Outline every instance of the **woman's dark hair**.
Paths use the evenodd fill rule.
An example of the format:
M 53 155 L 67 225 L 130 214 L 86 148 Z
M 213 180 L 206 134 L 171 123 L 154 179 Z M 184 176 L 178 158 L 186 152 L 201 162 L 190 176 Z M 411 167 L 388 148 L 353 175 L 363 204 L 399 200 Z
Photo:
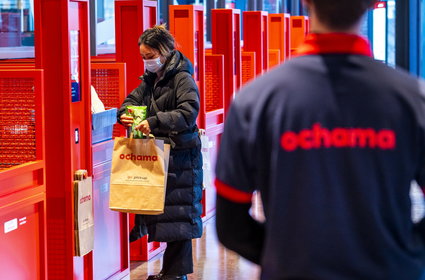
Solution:
M 165 24 L 161 24 L 163 25 L 158 25 L 151 28 L 145 30 L 139 38 L 138 43 L 139 46 L 143 44 L 151 48 L 158 50 L 162 56 L 166 57 L 171 51 L 175 49 L 175 42 L 173 37 L 169 31 L 166 28 Z
M 319 20 L 325 24 L 332 28 L 339 29 L 346 29 L 351 27 L 360 20 L 363 15 L 377 0 L 310 0 L 313 4 Z

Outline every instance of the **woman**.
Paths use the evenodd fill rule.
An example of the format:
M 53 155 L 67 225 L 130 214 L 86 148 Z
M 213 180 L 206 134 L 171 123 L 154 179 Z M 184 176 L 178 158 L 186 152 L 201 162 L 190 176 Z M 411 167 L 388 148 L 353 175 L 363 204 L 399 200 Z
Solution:
M 131 126 L 133 119 L 124 113 L 127 105 L 147 105 L 147 119 L 135 128 L 146 134 L 150 134 L 171 144 L 170 159 L 167 183 L 164 214 L 154 216 L 137 216 L 135 229 L 140 233 L 138 237 L 148 232 L 150 241 L 167 242 L 167 247 L 164 254 L 162 271 L 158 274 L 149 276 L 148 280 L 159 279 L 187 279 L 186 274 L 193 273 L 192 248 L 192 239 L 202 237 L 202 221 L 200 216 L 202 212 L 201 200 L 202 196 L 202 161 L 198 131 L 196 120 L 200 105 L 198 89 L 192 76 L 193 72 L 192 64 L 182 53 L 174 49 L 174 39 L 163 25 L 147 29 L 141 36 L 138 43 L 146 70 L 141 78 L 142 82 L 125 100 L 118 112 L 119 122 L 126 126 Z

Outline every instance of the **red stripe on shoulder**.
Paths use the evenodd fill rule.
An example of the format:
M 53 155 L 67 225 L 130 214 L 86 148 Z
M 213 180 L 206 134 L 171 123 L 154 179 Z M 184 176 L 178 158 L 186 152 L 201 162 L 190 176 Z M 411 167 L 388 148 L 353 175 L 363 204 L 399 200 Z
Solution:
M 252 197 L 252 193 L 249 193 L 238 190 L 222 182 L 216 178 L 215 180 L 215 184 L 217 192 L 219 195 L 233 202 L 240 203 L 251 203 Z

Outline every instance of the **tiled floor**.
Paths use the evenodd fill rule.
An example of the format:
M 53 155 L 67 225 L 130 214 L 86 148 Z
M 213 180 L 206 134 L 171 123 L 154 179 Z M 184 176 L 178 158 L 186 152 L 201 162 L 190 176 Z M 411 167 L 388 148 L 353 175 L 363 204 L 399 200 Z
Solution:
M 259 279 L 259 267 L 245 260 L 234 253 L 224 248 L 217 240 L 215 229 L 215 219 L 212 218 L 204 224 L 204 233 L 202 237 L 193 241 L 194 274 L 188 275 L 189 280 L 199 279 L 208 280 L 250 280 Z M 131 262 L 131 280 L 145 280 L 148 275 L 155 274 L 160 271 L 162 262 L 162 253 L 148 262 Z

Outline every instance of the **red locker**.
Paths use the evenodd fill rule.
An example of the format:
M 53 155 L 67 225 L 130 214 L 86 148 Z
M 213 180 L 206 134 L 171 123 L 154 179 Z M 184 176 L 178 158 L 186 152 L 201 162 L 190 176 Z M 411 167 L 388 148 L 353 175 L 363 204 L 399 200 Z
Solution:
M 223 127 L 224 117 L 223 113 L 225 104 L 224 92 L 225 82 L 225 73 L 224 69 L 225 65 L 224 59 L 224 55 L 209 54 L 205 56 L 206 63 L 206 67 L 205 72 L 206 78 L 206 89 L 204 97 L 201 101 L 201 106 L 203 103 L 205 110 L 205 127 L 203 127 L 206 131 L 211 130 L 216 130 L 218 131 Z
M 0 222 L 1 226 L 0 237 L 0 279 L 47 279 L 46 206 L 45 153 L 43 87 L 43 71 L 38 69 L 19 69 L 2 67 L 0 71 L 0 129 L 1 133 L 0 150 Z
M 126 63 L 127 83 L 127 89 L 130 91 L 137 87 L 140 83 L 139 77 L 144 73 L 143 61 L 140 55 L 138 44 L 138 39 L 145 29 L 152 27 L 157 24 L 157 1 L 139 0 L 115 0 L 115 23 L 116 45 L 116 61 Z
M 203 149 L 204 163 L 207 162 L 207 165 L 204 164 L 204 183 L 203 212 L 204 218 L 208 219 L 214 215 L 215 211 L 215 203 L 216 195 L 215 188 L 213 184 L 215 177 L 215 169 L 216 159 L 224 126 L 224 110 L 225 100 L 224 95 L 225 81 L 224 70 L 225 64 L 224 59 L 224 55 L 208 54 L 206 57 L 206 89 L 204 97 L 201 101 L 201 106 L 204 106 L 205 110 L 205 123 L 204 132 L 206 137 L 202 140 L 204 141 L 202 149 Z
M 91 82 L 97 93 L 105 108 L 119 108 L 127 95 L 126 78 L 126 64 L 124 63 L 101 62 L 98 60 L 92 60 L 91 67 Z M 118 123 L 114 125 L 114 129 L 113 136 L 125 136 L 125 128 Z
M 284 19 L 285 41 L 285 47 L 284 58 L 285 60 L 290 58 L 291 54 L 291 30 L 290 25 L 291 21 L 290 18 L 290 14 L 285 13 L 284 15 Z
M 175 37 L 178 49 L 184 53 L 189 58 L 193 64 L 195 69 L 195 73 L 194 77 L 199 87 L 201 104 L 198 120 L 198 124 L 199 128 L 204 129 L 207 134 L 211 132 L 211 127 L 217 125 L 222 126 L 223 120 L 223 88 L 219 88 L 224 84 L 218 79 L 212 75 L 223 75 L 223 68 L 218 68 L 214 70 L 218 72 L 213 73 L 211 67 L 214 67 L 213 63 L 216 61 L 209 61 L 217 57 L 212 55 L 207 57 L 208 69 L 206 73 L 205 66 L 206 60 L 204 46 L 204 15 L 202 6 L 186 5 L 172 5 L 170 8 L 170 31 Z M 203 218 L 208 219 L 214 213 L 215 207 L 215 193 L 211 194 L 210 189 L 205 189 L 203 193 L 203 198 L 202 202 L 203 208 Z M 215 155 L 212 151 L 208 157 L 204 158 L 204 163 L 211 167 L 203 172 L 208 172 L 210 176 L 205 176 L 204 186 L 211 185 L 210 178 L 214 178 L 214 173 L 212 169 L 212 160 L 215 162 Z M 209 134 L 211 146 L 216 147 L 218 143 L 217 135 L 221 135 L 222 130 L 213 135 Z M 205 86 L 205 79 L 208 79 L 208 87 Z M 211 114 L 214 114 L 215 118 L 211 121 Z M 211 91 L 216 88 L 219 91 Z M 222 60 L 220 66 L 222 67 Z M 207 120 L 209 121 L 207 127 Z
M 117 62 L 123 62 L 126 64 L 127 94 L 132 90 L 137 87 L 140 83 L 139 77 L 144 73 L 143 61 L 140 55 L 138 44 L 138 39 L 145 29 L 155 26 L 157 23 L 157 1 L 137 0 L 115 0 L 115 7 L 116 44 L 116 58 Z M 165 243 L 147 242 L 146 236 L 130 244 L 130 260 L 139 261 L 146 261 L 165 249 Z M 129 230 L 134 226 L 134 214 L 129 214 Z
M 291 25 L 290 29 L 291 37 L 291 53 L 293 53 L 304 40 L 308 32 L 308 17 L 306 16 L 291 16 Z
M 204 94 L 205 82 L 205 61 L 204 38 L 204 19 L 203 6 L 197 5 L 169 5 L 169 28 L 175 39 L 177 49 L 181 51 L 192 63 L 194 68 L 194 78 L 196 82 L 202 99 Z M 198 119 L 198 124 L 202 129 L 205 125 L 205 121 L 204 117 L 205 113 L 204 108 L 201 106 Z
M 244 45 L 243 50 L 249 52 L 255 52 L 256 56 L 256 74 L 260 75 L 269 69 L 269 56 L 268 52 L 269 48 L 268 16 L 268 12 L 262 11 L 243 11 L 244 33 Z
M 280 64 L 280 50 L 278 49 L 269 49 L 269 69 L 274 68 L 272 67 L 276 66 Z
M 224 55 L 224 75 L 225 79 L 224 98 L 224 113 L 226 114 L 237 90 L 242 84 L 241 58 L 240 35 L 240 10 L 234 9 L 212 9 L 212 53 L 218 55 Z
M 256 53 L 254 52 L 244 52 L 246 51 L 242 52 L 242 81 L 243 85 L 245 84 L 256 77 Z
M 164 251 L 166 247 L 166 243 L 162 242 L 147 242 L 148 237 L 145 236 L 140 239 L 134 242 L 130 243 L 130 257 L 132 261 L 147 261 Z M 134 225 L 134 214 L 130 214 L 129 226 L 130 230 Z
M 289 26 L 290 22 L 290 14 L 269 14 L 269 50 L 279 50 L 280 52 L 279 57 L 279 61 L 284 62 L 290 55 L 290 30 Z
M 120 279 L 129 274 L 129 269 L 128 214 L 116 212 L 109 209 L 109 187 L 113 146 L 112 136 L 121 136 L 125 134 L 124 128 L 120 125 L 116 124 L 116 108 L 121 105 L 127 92 L 126 86 L 125 63 L 120 63 L 100 62 L 99 59 L 97 63 L 91 63 L 91 79 L 92 85 L 96 90 L 99 97 L 104 104 L 107 110 L 96 114 L 92 114 L 92 135 L 93 175 L 94 228 L 93 273 L 93 279 Z
M 45 197 L 44 186 L 37 187 L 32 184 L 30 186 L 34 189 L 32 193 L 28 192 L 22 192 L 2 198 L 0 200 L 0 222 L 2 226 L 2 231 L 0 231 L 0 244 L 2 251 L 0 254 L 0 279 L 47 279 L 46 253 L 45 224 Z M 0 173 L 0 183 L 3 184 L 2 180 L 6 175 Z
M 92 176 L 91 135 L 90 80 L 89 15 L 89 4 L 88 0 L 66 1 L 35 0 L 34 4 L 35 8 L 36 56 L 36 66 L 44 69 L 45 77 L 44 97 L 46 110 L 45 115 L 46 139 L 46 146 L 49 150 L 46 156 L 47 237 L 49 241 L 47 246 L 48 270 L 49 279 L 93 279 L 93 254 L 89 253 L 83 257 L 74 257 L 74 207 L 73 188 L 74 172 L 79 169 L 86 169 Z
M 285 52 L 285 23 L 284 14 L 269 14 L 269 49 L 272 50 L 279 50 L 279 61 L 283 61 L 284 60 Z

